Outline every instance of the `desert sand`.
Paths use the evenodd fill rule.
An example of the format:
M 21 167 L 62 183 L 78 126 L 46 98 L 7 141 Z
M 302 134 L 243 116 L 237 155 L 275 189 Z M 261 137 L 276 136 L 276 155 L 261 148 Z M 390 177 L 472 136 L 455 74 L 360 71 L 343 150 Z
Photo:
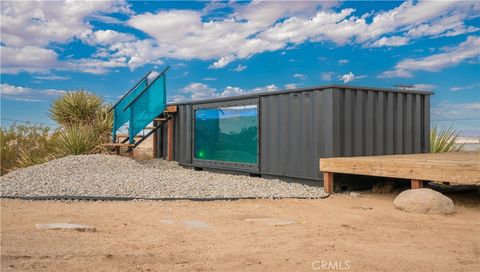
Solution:
M 345 195 L 333 195 L 327 199 L 317 200 L 248 200 L 199 202 L 187 201 L 137 202 L 62 202 L 7 200 L 1 200 L 1 271 L 12 271 L 182 271 L 327 271 L 328 266 L 322 266 L 322 262 L 337 270 L 362 271 L 480 271 L 480 205 L 477 197 L 471 201 L 455 200 L 457 212 L 452 215 L 426 215 L 406 213 L 395 209 L 392 203 L 394 195 L 362 194 L 361 198 Z M 34 227 L 39 223 L 57 223 L 61 222 L 93 225 L 97 232 L 80 232 L 72 230 L 39 230 Z M 271 225 L 266 218 L 274 218 L 281 225 Z

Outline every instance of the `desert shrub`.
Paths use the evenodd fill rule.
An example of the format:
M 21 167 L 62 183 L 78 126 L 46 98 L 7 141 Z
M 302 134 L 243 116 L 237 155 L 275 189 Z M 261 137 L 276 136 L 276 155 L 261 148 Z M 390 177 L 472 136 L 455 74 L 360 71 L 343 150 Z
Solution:
M 50 109 L 50 114 L 52 119 L 62 126 L 79 125 L 91 125 L 97 120 L 97 114 L 102 108 L 103 104 L 103 100 L 98 96 L 93 93 L 83 90 L 75 91 L 66 92 L 53 102 Z
M 35 164 L 42 163 L 55 158 L 55 146 L 56 142 L 54 134 L 50 128 L 46 126 L 29 124 L 21 125 L 14 124 L 8 128 L 0 128 L 1 160 L 1 176 L 16 168 L 29 166 Z
M 54 101 L 50 110 L 51 117 L 61 125 L 61 129 L 58 132 L 58 153 L 63 156 L 94 153 L 100 151 L 99 145 L 110 141 L 112 127 L 113 125 L 113 112 L 109 112 L 110 106 L 104 103 L 103 99 L 93 93 L 82 90 L 78 91 L 67 92 Z
M 430 152 L 435 153 L 448 152 L 452 152 L 459 151 L 462 147 L 462 145 L 458 145 L 457 140 L 460 132 L 456 131 L 451 125 L 449 128 L 443 128 L 439 130 L 437 126 L 431 127 L 430 138 Z
M 90 126 L 82 125 L 73 125 L 61 128 L 58 132 L 57 137 L 56 153 L 61 156 L 74 155 L 88 154 L 93 153 L 97 150 L 100 141 L 94 127 Z

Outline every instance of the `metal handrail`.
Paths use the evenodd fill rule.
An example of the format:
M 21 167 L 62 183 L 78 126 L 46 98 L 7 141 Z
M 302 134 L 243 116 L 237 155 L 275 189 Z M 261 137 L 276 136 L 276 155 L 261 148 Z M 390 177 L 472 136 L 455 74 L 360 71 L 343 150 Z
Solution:
M 163 75 L 165 74 L 165 73 L 169 68 L 169 66 L 167 66 L 151 83 L 147 85 L 143 91 L 135 97 L 135 99 L 131 101 L 128 105 L 124 107 L 123 111 L 124 111 L 130 107 L 133 104 L 148 90 L 151 85 Z
M 139 81 L 126 93 L 110 108 L 108 112 L 112 111 L 122 100 L 128 96 L 131 92 L 137 88 L 139 84 L 143 82 L 143 80 L 149 76 L 152 72 L 153 71 L 149 71 L 144 77 L 142 77 L 140 81 Z

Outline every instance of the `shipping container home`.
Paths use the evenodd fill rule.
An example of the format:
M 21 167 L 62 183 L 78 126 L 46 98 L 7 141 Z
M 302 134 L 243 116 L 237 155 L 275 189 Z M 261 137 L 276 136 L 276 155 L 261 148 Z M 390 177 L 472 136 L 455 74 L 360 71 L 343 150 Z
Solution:
M 253 94 L 171 104 L 177 106 L 177 111 L 171 124 L 173 133 L 173 159 L 181 165 L 203 168 L 231 170 L 260 175 L 277 176 L 316 180 L 324 179 L 319 170 L 319 159 L 334 157 L 419 153 L 429 152 L 429 139 L 430 107 L 429 96 L 433 93 L 417 91 L 336 85 L 324 86 Z M 156 157 L 167 157 L 168 126 L 166 122 L 156 131 Z

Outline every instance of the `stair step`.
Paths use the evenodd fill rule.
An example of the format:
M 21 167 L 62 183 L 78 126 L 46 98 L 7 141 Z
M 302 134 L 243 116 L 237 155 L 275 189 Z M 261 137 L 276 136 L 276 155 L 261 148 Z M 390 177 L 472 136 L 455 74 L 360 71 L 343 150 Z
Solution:
M 148 129 L 153 130 L 151 129 L 156 129 L 157 127 L 152 126 L 148 126 L 143 129 Z
M 166 121 L 169 119 L 165 118 L 155 118 L 154 121 L 160 121 L 161 122 Z
M 136 146 L 134 144 L 122 143 L 107 143 L 103 144 L 103 146 L 108 147 L 132 147 Z
M 128 134 L 117 134 L 117 137 L 122 138 L 127 138 L 129 137 Z M 140 135 L 136 135 L 136 136 L 133 137 L 135 138 L 141 138 L 144 136 Z

